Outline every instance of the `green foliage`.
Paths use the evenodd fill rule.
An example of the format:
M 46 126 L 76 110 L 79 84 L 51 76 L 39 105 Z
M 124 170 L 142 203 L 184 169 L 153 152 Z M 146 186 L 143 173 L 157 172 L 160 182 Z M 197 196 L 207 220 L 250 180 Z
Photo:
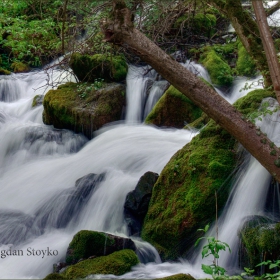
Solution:
M 275 280 L 280 278 L 280 260 L 273 261 L 269 260 L 268 261 L 264 261 L 255 266 L 257 267 L 262 266 L 268 266 L 268 269 L 271 270 L 273 269 L 275 271 L 276 268 L 277 270 L 277 272 L 271 273 L 265 273 L 260 277 L 263 279 Z
M 197 240 L 195 244 L 196 247 L 200 241 L 204 239 L 206 239 L 208 243 L 207 244 L 203 246 L 202 253 L 202 258 L 209 256 L 213 256 L 214 260 L 213 259 L 213 264 L 209 265 L 202 264 L 202 269 L 206 274 L 210 275 L 215 279 L 221 276 L 226 276 L 225 274 L 226 270 L 222 267 L 218 266 L 217 261 L 218 258 L 219 260 L 219 253 L 221 250 L 225 251 L 228 249 L 230 253 L 232 251 L 231 250 L 228 244 L 219 240 L 218 241 L 215 237 L 211 236 L 212 237 L 202 237 L 198 239 Z M 204 235 L 208 230 L 209 228 L 209 224 L 207 225 L 206 225 L 204 229 L 198 229 L 198 231 L 203 231 Z

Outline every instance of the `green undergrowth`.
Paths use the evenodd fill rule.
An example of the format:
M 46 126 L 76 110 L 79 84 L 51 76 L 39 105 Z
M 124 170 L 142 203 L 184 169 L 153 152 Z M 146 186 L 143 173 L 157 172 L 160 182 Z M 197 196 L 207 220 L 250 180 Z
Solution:
M 145 121 L 146 124 L 153 124 L 159 126 L 163 126 L 181 128 L 187 123 L 193 122 L 193 121 L 201 116 L 202 112 L 200 108 L 193 104 L 193 102 L 184 95 L 182 93 L 172 86 L 171 85 L 154 107 L 150 113 L 147 117 Z

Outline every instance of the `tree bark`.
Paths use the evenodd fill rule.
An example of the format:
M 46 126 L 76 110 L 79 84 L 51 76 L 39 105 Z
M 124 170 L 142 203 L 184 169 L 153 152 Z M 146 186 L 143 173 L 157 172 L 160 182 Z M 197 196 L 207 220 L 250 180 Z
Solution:
M 275 93 L 279 104 L 280 104 L 280 64 L 279 64 L 277 56 L 272 37 L 267 20 L 265 9 L 264 9 L 262 1 L 252 1 L 252 5 L 255 13 L 256 19 L 259 29 L 262 42 L 267 60 L 270 73 Z
M 105 41 L 119 45 L 132 51 L 138 56 L 154 68 L 159 74 L 190 99 L 206 113 L 210 117 L 225 129 L 234 137 L 280 182 L 280 150 L 262 133 L 256 127 L 256 126 L 247 120 L 230 104 L 212 89 L 203 83 L 200 79 L 190 72 L 147 38 L 147 37 L 134 27 L 130 20 L 131 14 L 128 8 L 126 8 L 122 0 L 114 0 L 115 4 L 112 14 L 113 20 L 102 20 L 101 25 L 105 37 Z

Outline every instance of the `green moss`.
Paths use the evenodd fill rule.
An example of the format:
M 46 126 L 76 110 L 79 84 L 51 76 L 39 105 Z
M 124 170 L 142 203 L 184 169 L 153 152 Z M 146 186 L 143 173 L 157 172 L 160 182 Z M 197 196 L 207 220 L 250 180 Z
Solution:
M 205 113 L 202 113 L 201 117 L 200 117 L 191 123 L 185 126 L 184 129 L 200 129 L 208 123 L 210 119 Z
M 214 84 L 222 86 L 228 86 L 232 83 L 233 79 L 232 72 L 230 66 L 212 49 L 211 49 L 205 53 L 201 58 L 201 62 L 205 67 L 209 73 L 211 79 L 213 83 Z
M 262 89 L 258 89 L 250 92 L 245 96 L 236 101 L 234 105 L 243 115 L 246 115 L 246 117 L 250 117 L 250 115 L 254 113 L 260 106 L 263 99 L 269 97 L 275 97 L 275 94 L 271 91 Z
M 66 279 L 63 275 L 56 273 L 52 273 L 48 275 L 42 280 L 61 280 Z
M 238 45 L 238 59 L 236 65 L 236 67 L 238 75 L 243 76 L 254 76 L 256 73 L 256 66 L 254 62 L 244 47 L 240 42 Z
M 85 83 L 68 83 L 62 86 L 59 86 L 57 90 L 51 90 L 45 95 L 43 103 L 44 107 L 43 120 L 45 124 L 53 125 L 57 128 L 62 128 L 74 130 L 76 132 L 81 132 L 91 139 L 92 136 L 92 132 L 100 128 L 107 123 L 119 120 L 121 116 L 123 106 L 126 98 L 123 96 L 124 86 L 119 84 L 104 84 L 103 88 L 95 90 L 93 84 Z
M 196 279 L 191 276 L 192 275 L 187 274 L 179 273 L 181 274 L 177 274 L 170 276 L 162 278 L 157 278 L 157 280 L 192 280 Z
M 176 153 L 165 167 L 162 172 L 154 187 L 149 209 L 144 224 L 142 234 L 143 239 L 153 244 L 160 251 L 161 255 L 164 259 L 173 259 L 184 253 L 195 241 L 191 239 L 197 228 L 203 226 L 215 216 L 215 191 L 218 191 L 218 204 L 220 208 L 226 201 L 231 184 L 229 177 L 236 164 L 236 157 L 234 151 L 235 140 L 220 127 L 211 120 L 206 127 L 188 144 Z
M 66 261 L 67 264 L 72 264 L 70 263 L 76 262 L 81 259 L 85 259 L 90 257 L 93 251 L 94 251 L 97 256 L 99 255 L 103 255 L 106 246 L 110 246 L 114 244 L 114 239 L 104 233 L 100 232 L 86 230 L 82 230 L 77 233 L 73 238 L 73 239 L 69 245 L 68 250 L 72 252 L 72 254 L 71 255 L 67 254 Z
M 81 81 L 93 82 L 97 79 L 101 78 L 108 82 L 112 81 L 116 81 L 116 82 L 124 80 L 126 76 L 127 72 L 127 66 L 124 58 L 120 56 L 109 56 L 102 54 L 96 54 L 91 56 L 89 55 L 82 55 L 78 53 L 74 53 L 71 57 L 70 62 L 70 66 L 73 70 L 75 74 L 79 79 Z
M 180 128 L 184 127 L 185 123 L 189 123 L 193 121 L 201 116 L 202 112 L 200 108 L 193 104 L 193 102 L 184 95 L 182 93 L 172 86 L 171 85 L 154 107 L 150 113 L 147 117 L 145 121 L 146 124 L 153 124 L 159 126 L 166 126 Z
M 7 70 L 2 68 L 1 66 L 0 68 L 0 75 L 10 75 L 11 73 L 11 72 Z
M 216 16 L 212 14 L 208 14 L 198 13 L 194 15 L 193 22 L 196 33 L 201 35 L 208 36 L 208 37 L 212 36 L 215 31 L 214 27 L 216 26 Z
M 13 62 L 11 65 L 11 67 L 13 71 L 13 72 L 18 73 L 28 72 L 30 69 L 28 65 L 22 62 Z
M 256 266 L 259 263 L 265 260 L 276 260 L 280 258 L 279 250 L 280 242 L 280 224 L 263 223 L 261 224 L 259 223 L 255 225 L 248 224 L 241 230 L 240 235 L 241 241 L 244 248 L 246 252 L 247 257 L 249 261 L 249 265 L 252 267 Z
M 107 256 L 99 257 L 92 259 L 85 260 L 78 263 L 67 268 L 63 275 L 70 279 L 84 278 L 85 277 L 92 274 L 108 274 L 121 275 L 125 273 L 130 271 L 132 266 L 134 266 L 139 263 L 139 261 L 135 253 L 131 250 L 120 250 L 122 251 L 115 252 Z

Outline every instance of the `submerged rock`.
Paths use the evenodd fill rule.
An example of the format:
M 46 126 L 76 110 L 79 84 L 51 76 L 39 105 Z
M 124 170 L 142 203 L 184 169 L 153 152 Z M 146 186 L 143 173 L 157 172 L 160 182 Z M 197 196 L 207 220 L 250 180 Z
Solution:
M 114 252 L 119 251 L 125 249 L 130 249 L 136 252 L 136 248 L 134 243 L 131 239 L 117 236 L 101 232 L 85 230 L 81 230 L 73 238 L 68 247 L 66 255 L 66 264 L 72 264 L 76 263 L 80 260 L 87 259 L 91 257 L 97 257 L 109 255 Z
M 105 174 L 95 174 L 91 173 L 77 180 L 74 188 L 67 189 L 63 191 L 59 194 L 52 198 L 36 211 L 35 215 L 36 217 L 35 223 L 39 228 L 43 229 L 47 226 L 51 226 L 55 228 L 63 228 L 67 226 L 69 222 L 74 220 L 78 218 L 82 210 L 85 206 L 89 200 L 94 190 L 99 183 L 104 180 Z
M 193 102 L 180 92 L 171 85 L 169 88 L 159 100 L 154 107 L 147 117 L 145 121 L 146 124 L 152 124 L 158 126 L 182 128 L 188 123 L 192 122 L 201 116 L 202 112 L 200 108 L 193 104 Z
M 37 95 L 33 98 L 32 107 L 33 108 L 39 106 L 43 104 L 44 95 Z
M 68 83 L 64 85 L 59 86 L 57 90 L 50 90 L 45 96 L 43 103 L 44 107 L 43 120 L 45 124 L 52 125 L 56 128 L 63 128 L 72 130 L 75 132 L 81 132 L 89 138 L 91 139 L 94 131 L 96 131 L 104 125 L 111 122 L 117 121 L 121 119 L 123 107 L 125 103 L 125 89 L 124 85 L 114 83 L 110 84 L 102 84 L 98 90 L 94 84 L 82 84 Z
M 139 180 L 135 188 L 131 193 L 130 191 L 126 197 L 124 208 L 124 218 L 128 227 L 130 235 L 134 235 L 139 236 L 140 234 L 144 219 L 148 210 L 149 203 L 151 198 L 152 192 L 153 187 L 159 175 L 153 172 L 146 172 Z

